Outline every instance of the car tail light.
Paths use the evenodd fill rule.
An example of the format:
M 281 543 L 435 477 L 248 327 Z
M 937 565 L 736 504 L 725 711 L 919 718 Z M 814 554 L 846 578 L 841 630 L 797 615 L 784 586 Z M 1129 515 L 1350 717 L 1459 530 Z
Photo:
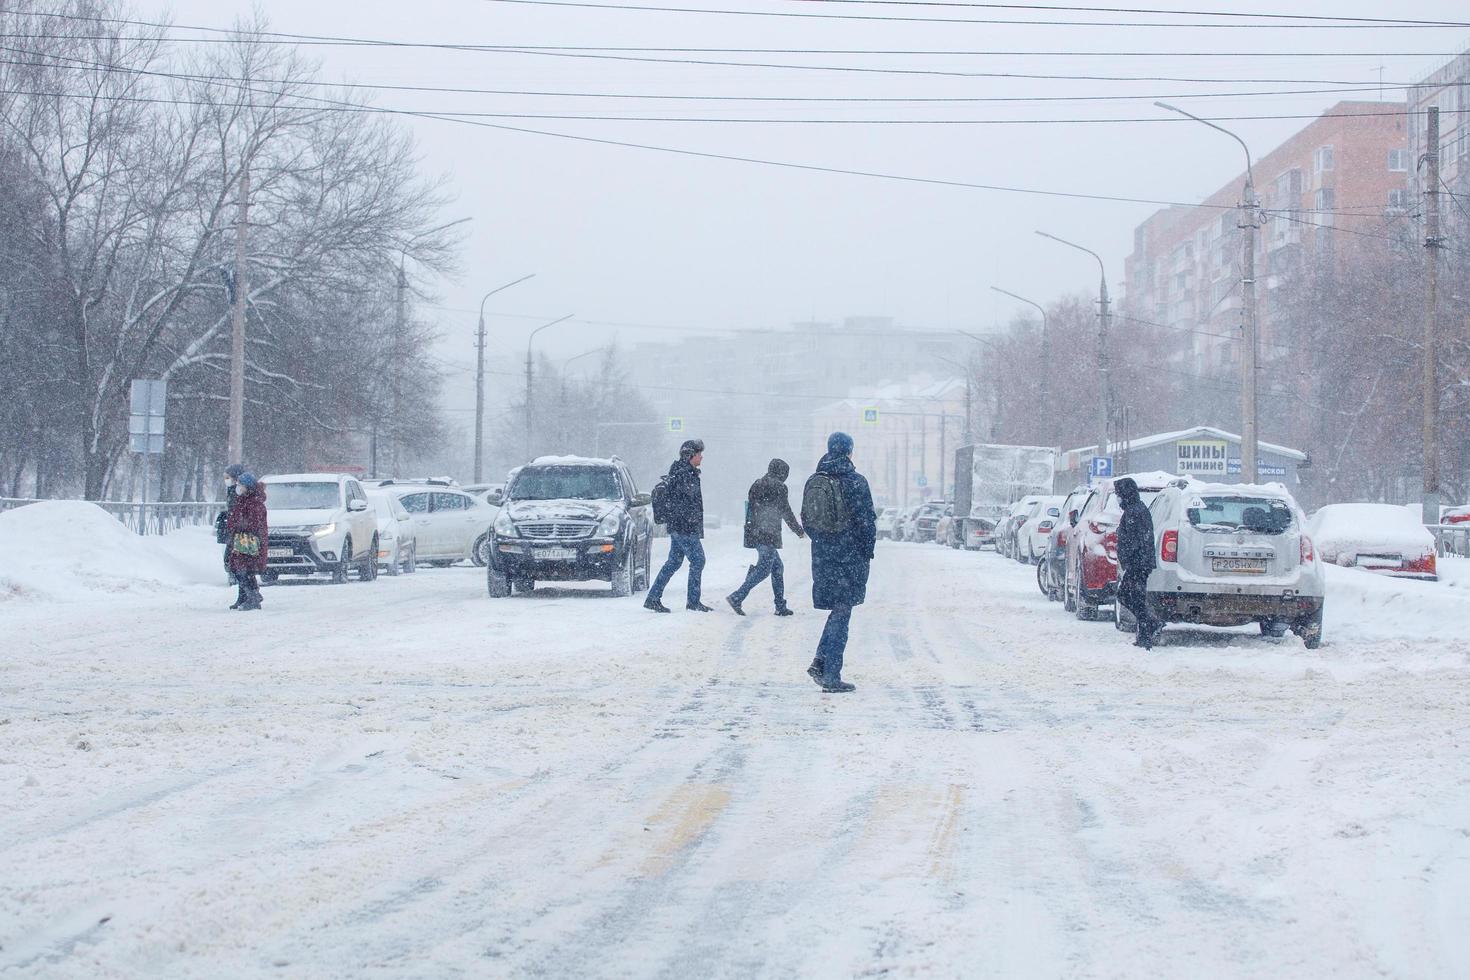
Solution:
M 1161 540 L 1160 555 L 1161 561 L 1173 563 L 1177 562 L 1178 550 L 1178 530 L 1171 529 L 1164 532 Z
M 1403 562 L 1403 570 L 1413 574 L 1433 576 L 1437 574 L 1436 558 L 1433 552 L 1428 552 L 1416 560 Z
M 1313 543 L 1308 535 L 1302 534 L 1300 538 L 1300 559 L 1302 563 L 1311 563 L 1315 559 Z
M 1102 543 L 1105 550 L 1109 558 L 1116 560 L 1117 550 L 1117 535 L 1116 531 L 1111 531 L 1104 535 Z
M 1094 519 L 1089 521 L 1089 526 L 1093 534 L 1101 535 L 1107 533 L 1113 526 L 1112 524 L 1100 522 Z

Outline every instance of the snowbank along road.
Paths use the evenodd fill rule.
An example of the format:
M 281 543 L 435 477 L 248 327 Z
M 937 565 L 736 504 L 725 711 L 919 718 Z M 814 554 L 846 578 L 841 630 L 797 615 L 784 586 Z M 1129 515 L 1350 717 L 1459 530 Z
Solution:
M 1332 568 L 1325 645 L 1319 652 L 1245 631 L 1171 629 L 1151 655 L 1105 623 L 1078 623 L 1039 596 L 1030 569 L 988 554 L 885 543 L 847 655 L 856 695 L 823 696 L 803 674 L 823 619 L 810 609 L 805 549 L 786 549 L 797 617 L 777 620 L 759 590 L 741 620 L 726 612 L 656 616 L 594 588 L 541 589 L 528 598 L 487 600 L 481 571 L 461 567 L 357 585 L 274 587 L 261 613 L 230 613 L 224 585 L 144 590 L 95 583 L 84 595 L 0 598 L 0 977 L 439 976 L 649 977 L 1046 976 L 1454 977 L 1470 975 L 1469 573 L 1455 566 L 1440 584 L 1391 582 Z M 733 589 L 749 560 L 732 531 L 710 539 L 707 599 Z M 204 569 L 218 554 L 203 536 L 193 541 Z

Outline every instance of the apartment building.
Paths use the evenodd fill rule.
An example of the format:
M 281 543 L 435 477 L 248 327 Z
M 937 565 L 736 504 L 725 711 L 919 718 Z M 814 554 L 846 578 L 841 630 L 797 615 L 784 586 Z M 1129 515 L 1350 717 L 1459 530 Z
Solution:
M 1470 51 L 1466 51 L 1438 69 L 1408 91 L 1407 99 L 1411 123 L 1409 147 L 1410 160 L 1417 163 L 1427 152 L 1428 109 L 1433 106 L 1440 108 L 1440 143 L 1441 179 L 1448 188 L 1458 195 L 1470 187 L 1470 123 L 1465 120 L 1470 108 Z M 1423 195 L 1422 171 L 1416 166 L 1410 168 L 1410 199 L 1416 203 Z
M 1279 291 L 1293 273 L 1308 263 L 1342 263 L 1357 245 L 1353 231 L 1378 232 L 1384 222 L 1406 214 L 1410 205 L 1411 154 L 1405 106 L 1398 103 L 1347 101 L 1336 104 L 1281 145 L 1255 160 L 1253 168 L 1257 197 L 1266 216 L 1257 238 L 1256 269 L 1261 355 L 1268 360 L 1281 355 L 1289 341 L 1276 326 Z M 1178 329 L 1181 335 L 1173 356 L 1201 371 L 1227 371 L 1240 362 L 1242 201 L 1245 173 L 1241 173 L 1197 206 L 1164 208 L 1135 228 L 1133 250 L 1126 260 L 1124 296 L 1121 305 L 1124 315 Z

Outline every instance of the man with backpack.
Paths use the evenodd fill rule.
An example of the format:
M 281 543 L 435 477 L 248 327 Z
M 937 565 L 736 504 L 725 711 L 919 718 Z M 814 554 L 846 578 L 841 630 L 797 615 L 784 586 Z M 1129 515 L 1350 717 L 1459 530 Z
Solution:
M 785 481 L 791 468 L 784 460 L 774 459 L 769 462 L 767 474 L 753 483 L 748 491 L 747 512 L 744 529 L 744 545 L 757 551 L 757 563 L 749 568 L 746 579 L 739 589 L 725 598 L 736 615 L 744 616 L 743 602 L 754 588 L 767 577 L 771 579 L 777 616 L 789 616 L 793 614 L 786 602 L 784 592 L 784 565 L 779 553 L 782 543 L 782 521 L 799 537 L 806 537 L 792 510 Z
M 850 457 L 854 447 L 852 436 L 837 431 L 828 438 L 828 450 L 805 485 L 801 521 L 812 540 L 813 599 L 815 608 L 830 611 L 814 659 L 806 672 L 826 693 L 847 693 L 855 690 L 855 685 L 842 681 L 841 674 L 852 608 L 864 602 L 868 577 L 876 540 L 876 514 L 867 480 L 858 473 Z
M 707 612 L 712 610 L 701 602 L 701 578 L 705 560 L 702 544 L 704 517 L 700 474 L 704 445 L 702 441 L 692 439 L 682 443 L 679 459 L 672 464 L 668 473 L 653 490 L 652 499 L 655 521 L 666 525 L 670 538 L 669 556 L 652 585 L 644 602 L 645 608 L 660 613 L 671 612 L 662 602 L 662 595 L 669 581 L 687 556 L 689 563 L 686 608 L 691 611 Z

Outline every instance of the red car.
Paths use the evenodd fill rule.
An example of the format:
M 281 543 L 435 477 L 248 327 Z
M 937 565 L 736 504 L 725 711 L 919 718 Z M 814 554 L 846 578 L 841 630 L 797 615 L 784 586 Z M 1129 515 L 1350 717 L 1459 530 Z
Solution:
M 1063 593 L 1064 608 L 1084 620 L 1096 619 L 1098 606 L 1113 603 L 1119 575 L 1116 552 L 1116 528 L 1121 516 L 1121 506 L 1113 490 L 1114 481 L 1122 476 L 1099 481 L 1079 509 L 1078 519 L 1067 536 Z M 1128 474 L 1137 484 L 1144 504 L 1149 505 L 1157 493 L 1177 477 L 1163 472 Z

